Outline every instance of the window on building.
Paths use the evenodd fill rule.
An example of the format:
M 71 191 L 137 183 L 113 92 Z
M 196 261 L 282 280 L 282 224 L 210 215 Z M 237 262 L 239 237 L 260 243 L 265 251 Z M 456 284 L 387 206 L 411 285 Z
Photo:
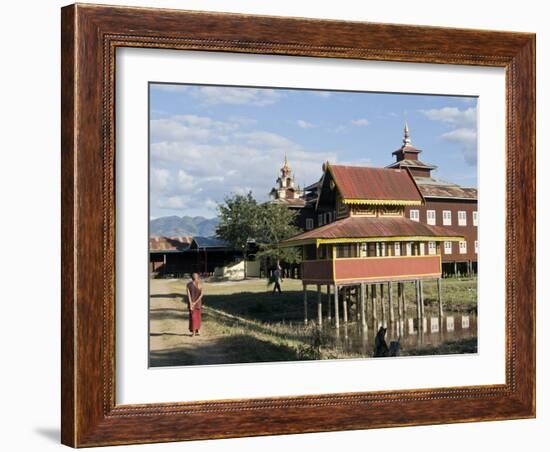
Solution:
M 314 222 L 312 218 L 307 218 L 306 221 L 306 230 L 310 230 L 313 229 L 314 225 Z
M 419 254 L 421 255 L 425 255 L 425 243 L 423 242 L 419 244 Z
M 436 225 L 436 214 L 435 210 L 427 210 L 427 224 L 430 225 Z
M 410 210 L 410 219 L 414 221 L 419 221 L 419 210 L 415 209 L 411 209 L 413 210 Z
M 361 254 L 360 257 L 367 257 L 368 255 L 368 244 L 366 243 L 361 243 L 361 251 L 360 249 Z
M 318 214 L 318 226 L 322 226 L 323 224 L 323 214 Z
M 478 251 L 478 243 L 477 239 L 474 243 L 475 252 L 477 255 Z
M 327 212 L 325 215 L 325 223 L 328 224 L 332 222 L 332 214 L 331 212 Z
M 340 258 L 347 258 L 354 257 L 353 254 L 353 246 L 355 245 L 349 244 L 341 244 L 337 246 L 337 257 Z
M 435 241 L 432 241 L 428 242 L 428 254 L 433 255 L 437 254 L 436 253 L 436 243 Z
M 451 211 L 449 210 L 444 210 L 442 214 L 443 214 L 443 224 L 444 226 L 448 226 L 452 225 L 452 218 Z
M 401 254 L 401 246 L 400 242 L 396 242 L 395 244 L 394 242 L 394 255 L 396 256 L 400 256 Z
M 466 254 L 467 252 L 467 242 L 465 241 L 460 241 L 459 244 L 459 250 L 460 254 Z
M 445 241 L 444 244 L 444 253 L 447 254 L 452 254 L 452 242 L 450 241 Z
M 477 211 L 473 211 L 472 214 L 473 225 L 476 226 L 478 226 L 478 213 Z
M 466 226 L 467 224 L 467 215 L 465 211 L 458 211 L 458 225 L 461 226 Z
M 412 244 L 411 242 L 407 242 L 406 245 L 406 254 L 407 256 L 411 256 L 412 254 Z
M 386 243 L 382 242 L 380 245 L 380 255 L 382 256 L 386 256 Z

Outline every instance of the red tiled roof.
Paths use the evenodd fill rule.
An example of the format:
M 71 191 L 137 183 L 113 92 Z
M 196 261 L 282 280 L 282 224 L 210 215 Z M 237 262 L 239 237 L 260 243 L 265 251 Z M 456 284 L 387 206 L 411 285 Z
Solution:
M 386 200 L 413 201 L 422 202 L 422 196 L 413 178 L 406 169 L 396 169 L 334 165 L 328 166 L 343 199 Z
M 451 228 L 440 226 L 431 226 L 403 217 L 375 217 L 351 216 L 312 230 L 302 233 L 283 242 L 288 244 L 296 242 L 310 241 L 314 241 L 318 239 L 338 239 L 347 238 L 351 239 L 370 238 L 415 237 L 428 237 L 434 239 L 446 240 L 450 238 L 463 237 L 461 233 Z
M 156 236 L 149 238 L 149 250 L 152 252 L 174 252 L 183 251 L 189 247 L 193 238 L 189 236 L 172 237 Z

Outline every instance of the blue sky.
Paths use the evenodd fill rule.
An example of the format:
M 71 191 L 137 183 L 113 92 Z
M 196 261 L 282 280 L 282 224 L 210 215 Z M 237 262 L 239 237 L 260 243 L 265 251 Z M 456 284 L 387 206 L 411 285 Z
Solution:
M 265 200 L 274 185 L 286 152 L 297 183 L 304 186 L 320 178 L 322 162 L 383 167 L 393 162 L 392 152 L 402 144 L 404 122 L 408 121 L 413 145 L 423 150 L 419 157 L 425 162 L 439 166 L 433 175 L 438 178 L 466 186 L 477 187 L 477 98 L 405 94 L 253 88 L 189 85 L 150 84 L 150 218 L 171 215 L 216 217 L 216 206 L 228 194 L 252 191 L 257 199 Z

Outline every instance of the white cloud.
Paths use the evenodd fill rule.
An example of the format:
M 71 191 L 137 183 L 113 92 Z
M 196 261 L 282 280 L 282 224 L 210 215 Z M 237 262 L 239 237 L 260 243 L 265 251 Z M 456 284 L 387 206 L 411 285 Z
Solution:
M 438 121 L 448 125 L 452 129 L 444 133 L 440 136 L 443 140 L 460 145 L 466 163 L 471 166 L 475 166 L 477 162 L 477 107 L 470 107 L 462 110 L 456 107 L 445 107 L 438 109 L 418 110 L 431 120 Z
M 298 126 L 299 127 L 303 129 L 313 128 L 317 126 L 314 124 L 304 120 L 300 119 L 296 121 L 296 122 Z
M 160 198 L 157 203 L 157 206 L 163 209 L 184 209 L 186 206 L 185 198 L 182 196 L 171 196 L 164 198 Z
M 441 138 L 447 141 L 459 144 L 461 146 L 464 158 L 467 164 L 471 166 L 475 166 L 477 162 L 477 133 L 475 129 L 471 128 L 459 128 L 445 133 L 441 135 Z
M 200 99 L 207 104 L 220 104 L 243 105 L 250 105 L 261 106 L 270 105 L 277 102 L 281 98 L 281 93 L 273 89 L 241 88 L 210 86 L 205 86 L 203 87 L 195 87 L 192 92 L 192 95 Z
M 455 142 L 466 145 L 475 145 L 477 141 L 477 134 L 475 129 L 464 128 L 460 128 L 445 133 L 440 136 L 447 141 Z
M 370 123 L 368 119 L 363 118 L 359 118 L 359 119 L 352 120 L 351 123 L 356 126 L 368 126 Z
M 193 185 L 194 178 L 184 170 L 180 169 L 178 172 L 177 179 L 179 186 L 183 189 L 189 189 L 194 186 Z
M 420 110 L 418 111 L 431 120 L 439 121 L 459 127 L 464 126 L 472 125 L 476 124 L 477 114 L 476 108 L 472 107 L 462 110 L 456 107 L 445 107 L 438 109 Z
M 167 169 L 151 168 L 151 186 L 153 189 L 161 191 L 167 189 L 170 179 L 170 173 Z
M 269 191 L 275 184 L 286 152 L 291 167 L 296 177 L 296 182 L 302 186 L 313 182 L 320 177 L 322 163 L 327 160 L 336 162 L 336 153 L 306 149 L 284 136 L 264 130 L 243 131 L 237 129 L 226 132 L 227 140 L 223 141 L 218 140 L 213 132 L 206 140 L 186 135 L 180 140 L 168 140 L 151 143 L 152 167 L 164 169 L 170 173 L 170 181 L 164 190 L 156 190 L 152 185 L 151 198 L 153 208 L 165 210 L 172 210 L 171 214 L 198 214 L 212 217 L 216 215 L 216 205 L 232 193 L 247 193 L 250 189 L 258 199 L 264 200 L 268 198 Z M 208 125 L 208 121 L 199 121 L 204 125 Z

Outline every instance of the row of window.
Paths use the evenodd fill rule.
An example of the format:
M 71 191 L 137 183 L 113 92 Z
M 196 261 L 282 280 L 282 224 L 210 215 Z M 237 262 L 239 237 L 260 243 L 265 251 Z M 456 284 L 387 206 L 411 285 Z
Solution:
M 437 255 L 437 247 L 436 242 L 431 241 L 426 244 L 422 242 L 395 242 L 391 244 L 383 242 L 379 242 L 361 243 L 359 247 L 354 244 L 341 244 L 336 247 L 336 257 L 340 258 L 361 257 L 407 256 L 428 255 Z M 445 241 L 443 245 L 443 253 L 448 255 L 453 253 L 453 246 L 451 241 Z M 468 243 L 465 241 L 458 242 L 459 254 L 468 254 Z M 324 259 L 329 257 L 326 253 L 327 249 L 321 246 L 319 258 Z M 474 241 L 474 252 L 478 254 L 478 241 Z
M 443 210 L 442 213 L 443 226 L 452 226 L 452 211 L 448 210 Z M 426 221 L 428 225 L 436 225 L 436 210 L 426 210 Z M 467 211 L 457 211 L 457 222 L 459 226 L 467 226 Z M 417 209 L 411 209 L 409 215 L 411 220 L 416 221 L 420 221 L 420 211 Z M 473 210 L 472 215 L 472 222 L 473 226 L 478 226 L 478 212 Z
M 453 253 L 452 246 L 452 242 L 448 241 L 444 241 L 444 254 L 451 254 Z M 465 241 L 460 241 L 459 244 L 459 253 L 462 254 L 467 254 L 468 250 L 467 249 L 467 242 Z M 478 240 L 474 241 L 474 251 L 477 255 L 478 252 Z

